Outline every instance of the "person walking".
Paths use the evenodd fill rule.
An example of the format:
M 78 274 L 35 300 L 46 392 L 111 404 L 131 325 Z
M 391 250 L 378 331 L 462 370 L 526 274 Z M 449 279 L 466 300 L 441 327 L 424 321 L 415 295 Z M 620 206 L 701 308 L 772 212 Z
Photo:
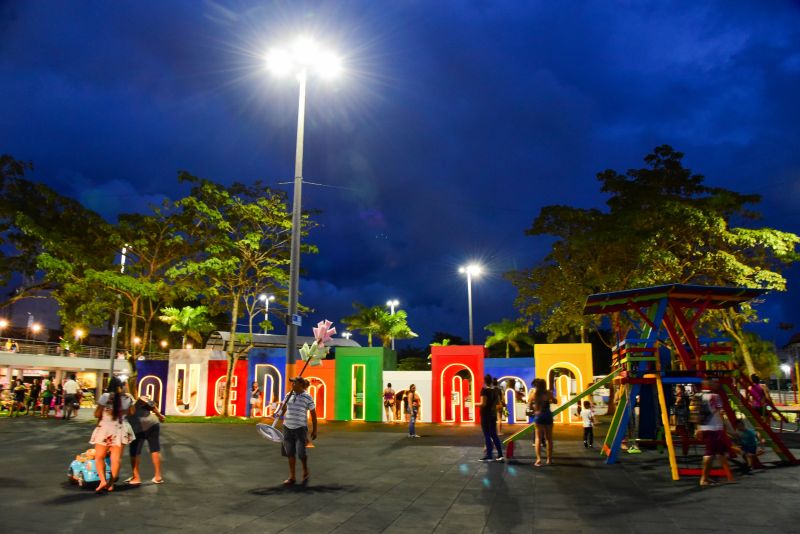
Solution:
M 160 484 L 164 483 L 161 470 L 160 445 L 160 423 L 164 422 L 165 418 L 159 411 L 153 400 L 146 396 L 142 396 L 134 404 L 133 414 L 127 417 L 128 421 L 133 429 L 135 437 L 129 448 L 132 474 L 125 482 L 130 485 L 136 486 L 141 484 L 140 467 L 141 454 L 143 450 L 145 442 L 147 442 L 154 468 L 154 475 L 151 481 L 155 484 Z
M 261 396 L 261 391 L 259 387 L 257 382 L 254 381 L 251 386 L 249 402 L 250 406 L 250 417 L 257 417 L 261 412 L 260 406 Z
M 33 381 L 27 401 L 28 415 L 34 415 L 36 407 L 41 391 L 41 379 L 37 378 Z
M 717 392 L 719 388 L 718 382 L 706 380 L 703 382 L 702 405 L 700 412 L 700 424 L 698 425 L 705 447 L 702 466 L 702 473 L 699 482 L 700 486 L 708 486 L 716 482 L 708 478 L 714 460 L 718 459 L 724 472 L 728 472 L 729 468 L 727 455 L 729 447 L 722 417 L 723 403 Z
M 100 479 L 100 483 L 96 489 L 96 493 L 111 492 L 119 475 L 122 447 L 132 442 L 135 437 L 133 430 L 125 417 L 133 413 L 133 403 L 131 397 L 125 393 L 123 383 L 119 378 L 112 376 L 109 380 L 107 389 L 98 400 L 94 415 L 98 418 L 98 423 L 91 436 L 90 443 L 94 445 L 96 469 Z M 105 476 L 105 458 L 108 453 L 111 458 L 111 480 L 107 480 Z
M 484 384 L 480 392 L 480 411 L 481 427 L 485 442 L 486 452 L 481 461 L 493 461 L 493 446 L 497 451 L 497 456 L 496 461 L 503 461 L 503 450 L 497 432 L 497 408 L 499 392 L 491 375 L 487 374 L 484 378 Z
M 13 397 L 11 406 L 10 417 L 18 417 L 18 414 L 25 405 L 26 388 L 21 379 L 17 378 L 14 383 L 12 390 Z
M 73 372 L 69 376 L 63 387 L 64 395 L 64 405 L 63 420 L 69 420 L 75 411 L 75 406 L 78 401 L 78 394 L 79 386 L 76 380 L 76 376 Z
M 583 401 L 583 409 L 580 414 L 583 426 L 583 442 L 585 448 L 593 448 L 593 427 L 595 422 L 594 417 L 594 413 L 592 409 L 591 402 L 587 400 L 588 401 Z
M 531 409 L 534 413 L 535 432 L 535 443 L 536 461 L 534 466 L 538 467 L 541 466 L 541 452 L 542 442 L 546 442 L 546 465 L 551 465 L 552 461 L 552 453 L 553 445 L 552 441 L 553 419 L 550 404 L 555 401 L 554 397 L 551 391 L 547 389 L 547 384 L 544 379 L 539 378 L 533 381 L 534 389 L 529 402 Z
M 491 386 L 495 389 L 497 401 L 496 406 L 496 413 L 497 429 L 496 429 L 498 436 L 502 434 L 502 424 L 505 417 L 507 417 L 507 406 L 505 398 L 504 390 L 501 384 L 499 384 L 498 379 L 494 378 Z
M 392 383 L 388 383 L 386 388 L 383 391 L 383 400 L 384 410 L 387 423 L 388 422 L 394 423 L 394 413 L 395 395 L 395 391 L 392 387 Z
M 408 389 L 404 398 L 404 409 L 409 418 L 409 432 L 408 437 L 413 438 L 419 438 L 420 436 L 416 434 L 416 421 L 419 414 L 420 402 L 420 398 L 416 391 L 416 387 L 415 384 L 411 384 Z
M 307 458 L 306 445 L 310 439 L 315 440 L 317 436 L 317 417 L 315 404 L 313 398 L 306 392 L 309 382 L 299 376 L 290 380 L 292 384 L 292 390 L 286 397 L 283 404 L 276 417 L 284 416 L 283 439 L 283 450 L 288 459 L 289 477 L 282 483 L 287 486 L 296 484 L 296 458 L 300 458 L 302 465 L 302 483 L 307 484 L 310 479 L 310 475 Z M 312 428 L 309 436 L 308 427 L 308 413 L 311 417 Z
M 48 376 L 42 384 L 41 399 L 41 417 L 45 418 L 49 418 L 49 413 L 51 408 L 51 404 L 55 393 L 55 386 L 53 383 L 52 376 Z

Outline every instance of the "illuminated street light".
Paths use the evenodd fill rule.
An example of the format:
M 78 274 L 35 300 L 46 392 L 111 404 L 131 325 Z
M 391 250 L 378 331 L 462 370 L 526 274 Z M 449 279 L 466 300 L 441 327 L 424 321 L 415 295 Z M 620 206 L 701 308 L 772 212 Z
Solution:
M 162 340 L 160 343 L 160 347 L 161 345 L 162 349 L 166 349 L 168 346 L 168 342 L 167 340 Z
M 269 319 L 268 315 L 269 311 L 269 302 L 274 301 L 276 296 L 272 295 L 262 294 L 259 295 L 258 299 L 264 303 L 264 314 L 265 324 Z M 267 332 L 266 323 L 262 333 L 266 334 Z
M 791 366 L 787 364 L 781 364 L 780 369 L 786 378 L 790 378 L 791 374 Z M 781 385 L 781 378 L 779 374 L 778 379 L 778 396 L 780 401 L 782 394 L 783 396 L 783 391 Z
M 190 343 L 187 343 L 185 346 L 186 349 L 192 349 L 193 347 L 194 346 Z
M 0 330 L 5 329 L 7 326 L 8 328 L 9 323 L 6 319 L 0 319 Z
M 74 336 L 76 341 L 80 341 L 85 335 L 85 331 L 84 330 L 80 328 L 76 328 L 74 331 Z
M 31 330 L 34 334 L 38 334 L 42 329 L 42 325 L 38 323 L 33 323 L 31 326 Z
M 298 123 L 297 133 L 290 256 L 290 270 L 287 331 L 287 365 L 294 365 L 296 360 L 297 344 L 296 340 L 299 318 L 297 314 L 299 286 L 302 195 L 302 176 L 306 85 L 308 74 L 313 73 L 324 78 L 334 77 L 341 69 L 341 63 L 331 52 L 322 48 L 306 36 L 297 38 L 288 49 L 271 49 L 267 55 L 266 62 L 269 69 L 275 76 L 296 75 L 299 87 Z
M 400 305 L 399 300 L 395 299 L 394 299 L 386 301 L 386 305 L 390 307 L 390 314 L 393 316 L 395 313 L 395 307 Z M 391 337 L 391 347 L 393 351 L 395 348 L 395 342 L 394 337 Z
M 351 332 L 347 331 L 343 331 L 341 334 L 341 338 L 342 337 L 349 340 L 352 336 L 353 335 Z
M 137 336 L 133 338 L 133 344 L 138 346 L 141 342 L 141 338 Z
M 474 345 L 473 334 L 473 323 L 472 300 L 472 280 L 473 276 L 479 276 L 482 272 L 482 267 L 477 264 L 470 264 L 465 267 L 459 267 L 459 273 L 466 274 L 467 278 L 468 305 L 469 329 L 469 344 Z

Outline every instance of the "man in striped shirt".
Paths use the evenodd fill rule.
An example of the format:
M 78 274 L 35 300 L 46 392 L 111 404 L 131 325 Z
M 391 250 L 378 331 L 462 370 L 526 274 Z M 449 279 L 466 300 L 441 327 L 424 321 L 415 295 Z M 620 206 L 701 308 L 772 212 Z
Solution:
M 310 435 L 311 440 L 317 439 L 317 419 L 314 400 L 306 391 L 309 382 L 301 377 L 291 378 L 292 390 L 287 396 L 280 414 L 284 416 L 283 441 L 283 448 L 289 462 L 289 478 L 284 481 L 283 485 L 292 485 L 296 483 L 295 470 L 297 456 L 301 460 L 303 471 L 302 483 L 306 484 L 309 480 L 309 474 L 307 462 L 306 445 L 308 441 L 308 421 L 307 412 L 311 413 L 312 427 Z

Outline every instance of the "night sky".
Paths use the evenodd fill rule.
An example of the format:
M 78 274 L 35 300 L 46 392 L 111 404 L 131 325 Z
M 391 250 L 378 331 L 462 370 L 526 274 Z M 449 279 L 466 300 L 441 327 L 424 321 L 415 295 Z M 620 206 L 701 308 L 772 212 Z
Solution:
M 800 4 L 796 2 L 498 2 L 478 1 L 219 2 L 143 1 L 0 1 L 0 151 L 35 163 L 34 177 L 112 219 L 120 212 L 145 210 L 148 204 L 187 193 L 175 178 L 179 169 L 223 183 L 261 181 L 290 192 L 293 176 L 298 88 L 291 80 L 274 78 L 263 66 L 264 51 L 305 32 L 340 52 L 346 70 L 338 81 L 310 80 L 307 105 L 304 207 L 324 210 L 312 238 L 321 254 L 304 258 L 301 301 L 317 310 L 299 333 L 310 334 L 310 323 L 326 317 L 336 322 L 358 301 L 372 306 L 397 297 L 424 345 L 435 330 L 467 337 L 466 283 L 457 267 L 477 259 L 490 271 L 473 286 L 476 341 L 484 341 L 486 323 L 514 317 L 514 288 L 501 277 L 505 271 L 531 266 L 546 254 L 548 241 L 522 235 L 542 206 L 557 203 L 583 207 L 604 207 L 595 174 L 609 167 L 620 171 L 643 165 L 642 158 L 660 143 L 686 153 L 685 165 L 707 177 L 707 184 L 762 195 L 763 225 L 800 232 Z M 790 334 L 777 329 L 778 322 L 792 322 L 800 331 L 800 268 L 789 272 L 789 293 L 770 296 L 760 310 L 773 321 L 759 332 L 782 345 Z

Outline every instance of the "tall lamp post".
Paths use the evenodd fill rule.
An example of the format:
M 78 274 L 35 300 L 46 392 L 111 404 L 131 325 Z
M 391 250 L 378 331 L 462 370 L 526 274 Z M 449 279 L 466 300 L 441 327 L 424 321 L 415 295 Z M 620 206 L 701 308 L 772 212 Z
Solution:
M 295 168 L 290 255 L 290 270 L 287 333 L 287 365 L 293 366 L 296 360 L 297 339 L 297 328 L 299 321 L 297 316 L 299 284 L 301 225 L 302 199 L 302 176 L 306 83 L 309 72 L 314 72 L 324 77 L 331 77 L 337 74 L 340 69 L 339 60 L 331 53 L 323 50 L 309 38 L 301 37 L 287 50 L 272 49 L 267 56 L 267 66 L 276 75 L 296 74 L 299 86 L 299 97 Z
M 781 364 L 780 369 L 787 378 L 791 378 L 791 366 L 787 364 Z M 783 393 L 781 386 L 780 376 L 779 374 L 778 385 L 778 397 L 780 402 L 782 396 L 785 402 L 785 396 Z
M 395 313 L 395 307 L 399 305 L 399 300 L 395 299 L 391 299 L 386 302 L 386 305 L 390 307 L 390 314 L 393 316 Z M 392 350 L 395 350 L 395 340 L 393 336 L 391 338 L 391 346 Z
M 258 298 L 264 303 L 264 315 L 265 323 L 269 320 L 268 316 L 269 310 L 269 305 L 270 301 L 275 301 L 275 295 L 260 294 Z M 262 332 L 266 335 L 267 331 L 266 324 Z
M 482 270 L 481 266 L 476 264 L 470 264 L 465 267 L 459 267 L 459 273 L 466 274 L 467 278 L 468 306 L 469 328 L 469 341 L 470 345 L 474 345 L 473 332 L 473 323 L 472 300 L 472 277 L 481 275 Z
M 110 363 L 110 376 L 113 376 L 115 364 L 118 337 L 120 309 L 118 305 L 115 311 L 115 315 L 112 330 L 110 353 L 111 362 Z M 126 259 L 126 255 L 128 246 L 126 245 L 121 248 L 120 269 L 120 273 L 124 274 Z

